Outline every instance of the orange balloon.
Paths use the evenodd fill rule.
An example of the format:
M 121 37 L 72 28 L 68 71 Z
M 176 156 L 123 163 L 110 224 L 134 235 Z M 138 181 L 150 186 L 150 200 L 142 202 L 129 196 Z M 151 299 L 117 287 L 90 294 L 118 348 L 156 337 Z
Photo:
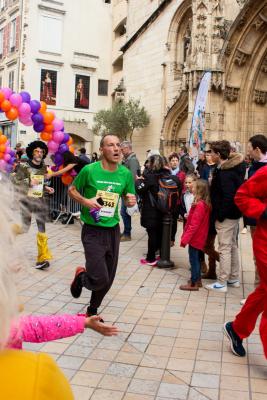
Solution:
M 4 153 L 2 151 L 0 154 L 0 159 L 3 159 L 4 155 Z
M 44 132 L 51 133 L 53 131 L 54 127 L 52 124 L 45 124 Z
M 6 149 L 6 145 L 4 144 L 0 144 L 0 153 L 4 153 Z
M 69 149 L 70 152 L 74 154 L 75 150 L 73 146 L 70 146 Z
M 47 104 L 43 101 L 40 102 L 41 106 L 39 110 L 39 114 L 40 113 L 44 114 L 46 112 L 47 108 Z
M 44 131 L 40 134 L 40 138 L 45 141 L 48 141 L 52 139 L 52 134 Z
M 1 108 L 4 112 L 8 112 L 11 108 L 11 104 L 10 101 L 6 100 L 4 100 L 1 104 Z
M 5 144 L 7 141 L 7 137 L 6 136 L 2 134 L 0 137 L 0 144 Z
M 5 96 L 4 93 L 0 92 L 0 103 L 1 103 L 5 100 Z
M 54 119 L 55 117 L 53 113 L 47 111 L 47 113 L 46 111 L 43 115 L 44 119 L 44 123 L 47 124 L 51 124 L 51 123 Z
M 61 179 L 64 185 L 70 185 L 72 183 L 73 179 L 73 177 L 68 174 L 63 174 L 63 177 L 62 175 Z
M 6 112 L 6 115 L 8 119 L 13 121 L 13 120 L 17 119 L 18 115 L 18 111 L 15 107 L 11 107 L 9 111 Z
M 73 141 L 72 137 L 71 136 L 67 143 L 67 145 L 70 145 L 68 146 L 72 145 Z

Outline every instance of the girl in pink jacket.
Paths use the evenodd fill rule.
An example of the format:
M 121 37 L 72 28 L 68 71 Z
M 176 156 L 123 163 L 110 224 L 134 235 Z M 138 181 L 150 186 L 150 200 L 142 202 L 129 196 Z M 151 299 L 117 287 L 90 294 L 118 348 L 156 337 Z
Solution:
M 209 227 L 209 221 L 211 208 L 210 203 L 208 183 L 201 179 L 194 182 L 192 192 L 194 195 L 194 201 L 191 207 L 181 240 L 181 247 L 189 246 L 189 259 L 191 267 L 191 278 L 186 285 L 181 285 L 179 289 L 184 290 L 197 291 L 202 286 L 201 279 L 201 274 L 200 251 L 203 250 L 206 243 Z
M 20 317 L 18 320 L 12 323 L 11 330 L 6 348 L 18 349 L 22 349 L 23 342 L 40 343 L 69 337 L 83 332 L 85 328 L 90 328 L 105 336 L 110 336 L 117 335 L 118 331 L 118 328 L 114 326 L 105 324 L 101 321 L 101 317 L 98 315 L 87 317 L 84 315 L 71 315 L 68 314 L 64 315 L 45 315 L 37 316 L 29 315 Z

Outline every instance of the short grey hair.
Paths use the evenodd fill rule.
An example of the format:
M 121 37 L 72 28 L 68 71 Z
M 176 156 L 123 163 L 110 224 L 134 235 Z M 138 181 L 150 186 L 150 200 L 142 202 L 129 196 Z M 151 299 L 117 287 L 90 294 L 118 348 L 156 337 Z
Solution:
M 129 141 L 124 141 L 122 142 L 121 143 L 121 148 L 124 147 L 128 147 L 131 151 L 132 149 L 132 143 Z

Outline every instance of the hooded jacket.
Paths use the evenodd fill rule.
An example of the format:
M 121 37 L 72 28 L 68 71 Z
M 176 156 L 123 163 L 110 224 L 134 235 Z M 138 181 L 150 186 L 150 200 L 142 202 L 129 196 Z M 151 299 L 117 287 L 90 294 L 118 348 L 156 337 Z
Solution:
M 222 222 L 226 219 L 239 219 L 242 215 L 235 203 L 234 200 L 235 195 L 238 189 L 244 181 L 246 169 L 246 165 L 242 154 L 236 153 L 230 155 L 229 159 L 215 169 L 211 185 L 210 191 L 212 207 L 212 220 Z
M 123 159 L 122 164 L 131 171 L 132 174 L 134 179 L 135 180 L 137 173 L 138 170 L 140 170 L 140 165 L 135 153 L 131 152 L 127 157 Z

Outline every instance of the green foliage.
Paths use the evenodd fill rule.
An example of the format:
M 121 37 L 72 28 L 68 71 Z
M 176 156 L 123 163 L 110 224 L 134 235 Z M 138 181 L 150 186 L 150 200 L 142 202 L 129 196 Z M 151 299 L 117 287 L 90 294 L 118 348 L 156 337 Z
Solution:
M 129 102 L 115 102 L 112 108 L 108 110 L 101 110 L 95 115 L 94 120 L 93 133 L 102 135 L 106 133 L 111 133 L 115 134 L 119 136 L 122 141 L 128 138 L 131 140 L 135 130 L 146 127 L 150 121 L 149 117 L 144 107 L 140 105 L 140 100 L 136 100 L 130 99 Z

